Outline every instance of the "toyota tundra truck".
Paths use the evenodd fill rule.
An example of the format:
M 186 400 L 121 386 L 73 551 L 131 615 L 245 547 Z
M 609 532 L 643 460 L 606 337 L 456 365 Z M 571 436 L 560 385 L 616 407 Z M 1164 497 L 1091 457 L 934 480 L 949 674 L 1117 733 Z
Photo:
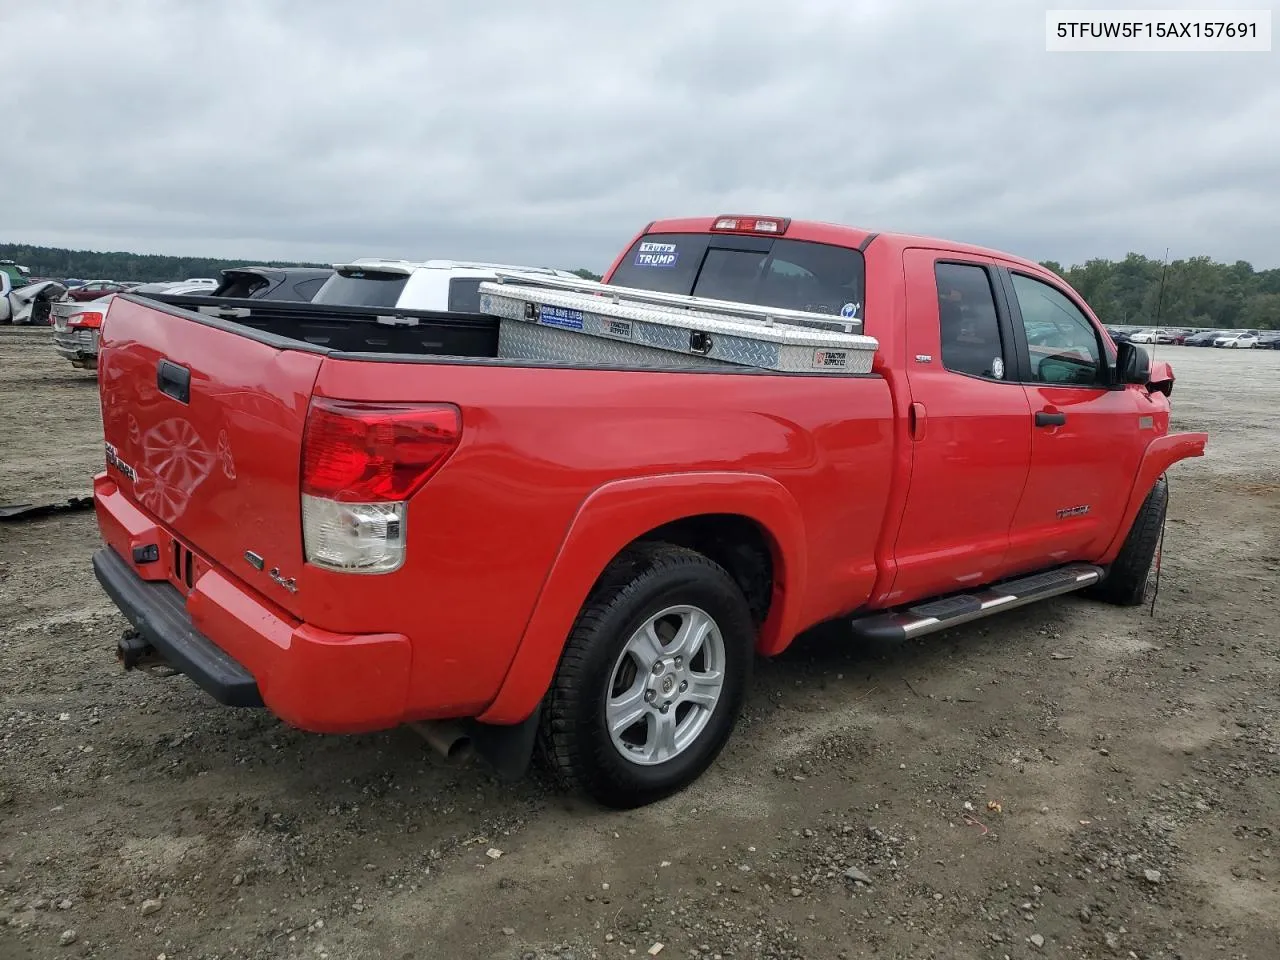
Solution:
M 846 368 L 843 354 L 816 351 L 812 370 L 702 361 L 713 337 L 695 334 L 669 365 L 611 360 L 581 349 L 560 360 L 503 357 L 494 316 L 417 311 L 410 318 L 336 313 L 319 330 L 281 317 L 254 324 L 118 293 L 100 330 L 105 464 L 93 487 L 103 546 L 92 559 L 98 581 L 131 623 L 116 651 L 127 668 L 161 665 L 184 674 L 225 705 L 264 708 L 301 730 L 341 734 L 413 725 L 447 751 L 463 737 L 502 770 L 520 773 L 539 752 L 564 784 L 610 807 L 635 807 L 682 789 L 716 760 L 737 722 L 755 656 L 774 656 L 814 625 L 845 622 L 849 644 L 911 639 L 1075 590 L 1119 606 L 1143 603 L 1165 516 L 1169 467 L 1205 451 L 1206 434 L 1168 432 L 1173 372 L 1132 343 L 1115 344 L 1082 298 L 1059 277 L 1031 261 L 968 244 L 775 217 L 730 216 L 653 221 L 619 254 L 596 293 L 599 302 L 643 294 L 691 306 L 722 301 L 846 320 L 874 343 L 867 369 Z M 583 312 L 550 311 L 542 321 L 581 329 Z

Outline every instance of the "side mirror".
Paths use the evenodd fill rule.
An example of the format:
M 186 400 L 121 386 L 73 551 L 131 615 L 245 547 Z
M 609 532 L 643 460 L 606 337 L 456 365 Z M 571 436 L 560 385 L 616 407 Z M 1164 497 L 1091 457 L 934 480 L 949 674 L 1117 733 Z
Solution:
M 1150 378 L 1151 366 L 1150 356 L 1142 346 L 1128 342 L 1121 342 L 1117 345 L 1116 377 L 1118 383 L 1126 383 L 1147 384 Z

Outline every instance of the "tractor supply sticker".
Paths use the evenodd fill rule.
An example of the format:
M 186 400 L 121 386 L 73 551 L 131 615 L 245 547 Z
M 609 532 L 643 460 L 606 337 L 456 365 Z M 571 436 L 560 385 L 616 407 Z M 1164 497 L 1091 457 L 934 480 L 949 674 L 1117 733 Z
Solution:
M 992 373 L 995 379 L 1003 379 L 1004 373 L 1004 364 L 1001 357 L 995 357 L 992 362 Z
M 678 258 L 678 254 L 675 244 L 654 242 L 641 242 L 634 262 L 636 266 L 668 268 L 676 265 Z
M 581 331 L 585 328 L 582 311 L 566 308 L 544 305 L 540 305 L 538 313 L 538 322 L 544 325 L 570 330 Z
M 632 339 L 632 322 L 623 320 L 609 319 L 604 325 L 603 332 L 609 336 L 628 339 Z
M 117 449 L 109 442 L 105 442 L 105 456 L 107 464 L 113 466 L 132 481 L 136 482 L 137 477 L 135 469 L 121 459 L 118 455 Z
M 822 369 L 844 369 L 848 367 L 849 363 L 848 351 L 840 350 L 814 350 L 812 367 Z

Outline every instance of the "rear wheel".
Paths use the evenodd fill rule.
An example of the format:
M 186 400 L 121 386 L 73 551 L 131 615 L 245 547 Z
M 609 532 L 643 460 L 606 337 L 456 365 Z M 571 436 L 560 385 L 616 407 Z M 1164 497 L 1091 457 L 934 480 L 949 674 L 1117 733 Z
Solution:
M 723 748 L 740 712 L 750 672 L 755 632 L 747 601 L 727 571 L 706 557 L 686 548 L 653 543 L 629 550 L 611 565 L 581 613 L 567 643 L 544 710 L 541 737 L 544 754 L 563 783 L 612 808 L 638 807 L 684 788 L 704 772 Z
M 1123 606 L 1140 606 L 1146 598 L 1153 570 L 1153 561 L 1156 555 L 1167 510 L 1168 492 L 1167 480 L 1162 476 L 1155 483 L 1144 501 L 1122 546 L 1105 579 L 1089 591 L 1090 595 L 1103 601 Z

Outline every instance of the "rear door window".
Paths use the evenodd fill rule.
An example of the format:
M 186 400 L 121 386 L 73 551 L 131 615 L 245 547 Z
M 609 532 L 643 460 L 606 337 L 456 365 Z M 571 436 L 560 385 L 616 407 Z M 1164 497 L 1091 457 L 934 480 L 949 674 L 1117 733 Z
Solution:
M 943 366 L 949 371 L 985 379 L 1003 380 L 1005 376 L 1005 356 L 994 295 L 987 269 L 981 265 L 938 262 L 934 270 L 938 291 L 940 344 Z
M 378 307 L 395 307 L 408 278 L 406 273 L 356 270 L 333 274 L 319 290 L 312 302 L 334 305 L 369 306 Z
M 224 274 L 224 279 L 221 285 L 213 292 L 213 296 L 232 298 L 250 298 L 269 286 L 269 281 L 258 274 L 229 271 Z
M 862 318 L 865 289 L 865 267 L 862 254 L 854 249 L 820 243 L 768 237 L 700 234 L 670 234 L 645 236 L 633 245 L 611 279 L 610 284 L 826 314 Z
M 294 286 L 294 291 L 299 300 L 304 302 L 311 301 L 315 295 L 327 280 L 325 277 L 317 277 L 297 282 Z

